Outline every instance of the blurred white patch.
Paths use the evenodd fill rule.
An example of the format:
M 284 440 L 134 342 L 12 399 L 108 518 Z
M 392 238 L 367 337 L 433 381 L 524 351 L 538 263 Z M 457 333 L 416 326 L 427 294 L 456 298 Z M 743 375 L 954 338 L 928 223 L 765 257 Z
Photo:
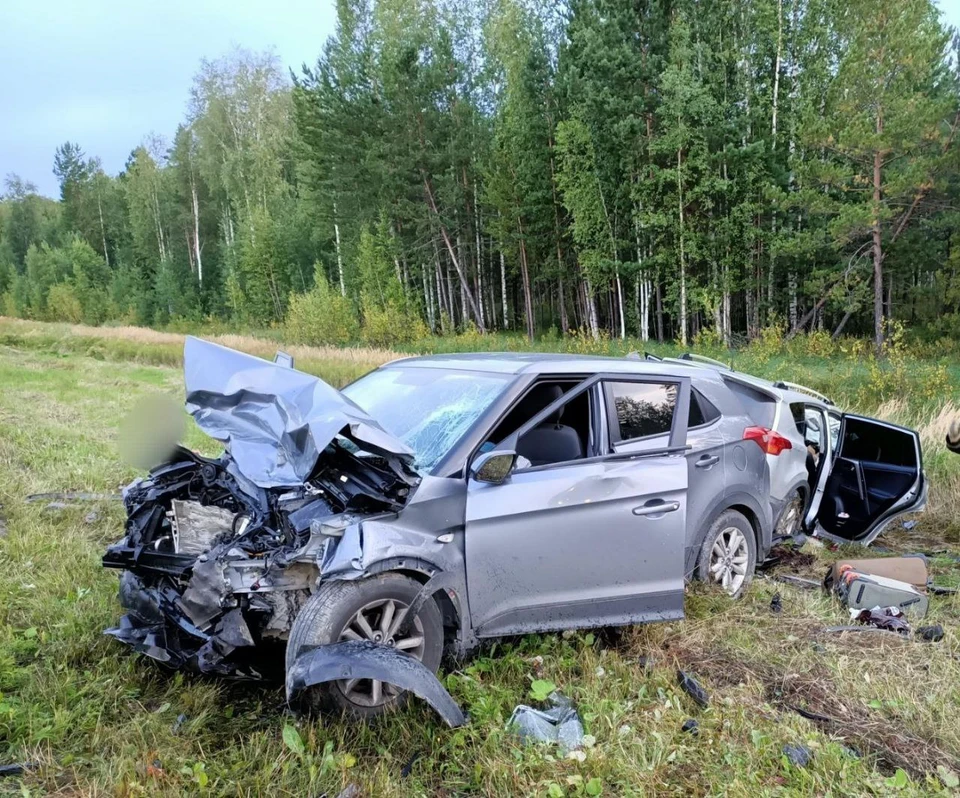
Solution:
M 138 469 L 148 470 L 169 460 L 185 433 L 186 419 L 181 405 L 168 394 L 151 394 L 139 401 L 121 423 L 119 429 L 119 450 L 124 460 Z

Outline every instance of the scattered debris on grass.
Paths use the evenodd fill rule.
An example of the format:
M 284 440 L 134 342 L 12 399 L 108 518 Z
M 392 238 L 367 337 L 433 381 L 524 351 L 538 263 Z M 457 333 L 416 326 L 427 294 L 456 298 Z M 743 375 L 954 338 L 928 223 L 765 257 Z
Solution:
M 403 767 L 400 772 L 401 778 L 408 778 L 410 775 L 415 764 L 421 756 L 421 752 L 417 751 L 411 757 Z
M 941 767 L 953 772 L 960 772 L 960 760 L 943 748 L 937 740 L 922 736 L 891 721 L 888 715 L 867 711 L 858 699 L 842 695 L 828 667 L 816 659 L 809 659 L 803 672 L 786 672 L 774 664 L 760 660 L 745 660 L 743 656 L 707 645 L 696 645 L 687 637 L 679 645 L 672 639 L 667 643 L 672 653 L 684 668 L 693 669 L 719 686 L 753 682 L 764 686 L 763 700 L 773 706 L 792 711 L 812 722 L 823 732 L 843 742 L 849 749 L 874 755 L 882 772 L 891 773 L 900 768 L 915 776 L 935 775 Z M 878 630 L 872 627 L 855 626 L 850 629 L 875 631 L 878 645 L 887 650 L 891 642 L 904 640 L 899 634 Z
M 936 625 L 923 626 L 916 629 L 915 634 L 919 639 L 929 642 L 939 642 L 944 639 L 945 632 L 941 624 L 934 624 Z
M 522 704 L 516 707 L 509 720 L 507 726 L 514 729 L 523 739 L 541 742 L 558 743 L 563 751 L 572 751 L 581 747 L 584 737 L 584 732 L 581 720 L 571 700 L 553 691 L 548 698 L 549 709 L 541 710 Z
M 787 759 L 792 765 L 800 767 L 806 767 L 813 758 L 813 754 L 810 749 L 802 745 L 795 745 L 787 744 L 782 747 L 782 752 Z
M 770 609 L 774 614 L 778 614 L 782 613 L 783 608 L 782 601 L 782 597 L 780 593 L 776 592 L 771 599 L 770 604 Z
M 885 630 L 896 632 L 904 635 L 909 634 L 909 625 L 902 611 L 896 607 L 887 607 L 882 609 L 878 607 L 873 609 L 851 610 L 851 618 L 862 624 Z
M 697 720 L 692 718 L 687 718 L 684 722 L 681 728 L 681 731 L 695 736 L 699 736 L 699 724 Z
M 18 776 L 22 775 L 28 770 L 32 769 L 34 765 L 31 763 L 10 763 L 12 764 L 0 765 L 0 778 Z
M 678 670 L 678 682 L 681 688 L 701 707 L 706 708 L 709 704 L 709 696 L 705 689 L 701 686 L 697 680 L 682 670 Z
M 178 715 L 171 728 L 171 732 L 175 735 L 179 733 L 182 727 L 187 720 L 187 715 L 182 713 Z

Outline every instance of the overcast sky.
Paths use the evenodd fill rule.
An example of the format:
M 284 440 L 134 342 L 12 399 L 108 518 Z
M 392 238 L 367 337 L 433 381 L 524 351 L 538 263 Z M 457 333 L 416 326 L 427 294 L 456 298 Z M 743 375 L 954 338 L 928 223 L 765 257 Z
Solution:
M 52 169 L 55 148 L 66 140 L 78 142 L 88 156 L 99 156 L 107 173 L 114 174 L 121 170 L 129 154 L 148 133 L 155 132 L 169 139 L 185 116 L 190 84 L 202 57 L 216 58 L 237 45 L 254 50 L 274 49 L 288 68 L 314 62 L 335 25 L 334 0 L 65 0 L 0 0 L 0 179 L 11 171 L 36 184 L 42 193 L 55 198 L 60 193 Z
M 333 0 L 45 0 L 0 0 L 0 157 L 0 178 L 12 172 L 36 184 L 41 192 L 54 198 L 59 192 L 51 167 L 56 146 L 67 140 L 79 143 L 88 156 L 99 156 L 108 174 L 118 173 L 131 151 L 151 131 L 169 139 L 185 114 L 191 80 L 202 57 L 217 58 L 236 44 L 251 50 L 274 49 L 288 68 L 314 62 L 336 21 Z M 960 0 L 939 0 L 947 23 L 960 26 Z

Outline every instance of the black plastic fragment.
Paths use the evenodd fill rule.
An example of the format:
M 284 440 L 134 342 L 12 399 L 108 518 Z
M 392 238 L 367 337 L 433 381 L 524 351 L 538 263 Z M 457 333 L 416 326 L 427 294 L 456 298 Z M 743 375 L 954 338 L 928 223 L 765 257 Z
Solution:
M 809 764 L 813 757 L 812 751 L 807 747 L 800 745 L 792 745 L 788 744 L 783 746 L 782 752 L 791 764 L 800 767 L 805 767 Z
M 833 719 L 827 716 L 797 706 L 789 705 L 788 708 L 805 718 L 814 722 L 823 723 L 828 723 L 833 722 Z
M 357 678 L 383 681 L 413 693 L 430 704 L 451 728 L 466 724 L 465 715 L 434 674 L 418 660 L 395 649 L 367 641 L 348 641 L 330 645 L 320 646 L 299 655 L 286 674 L 287 703 L 306 687 L 330 681 Z
M 681 731 L 695 736 L 699 736 L 699 724 L 697 720 L 692 718 L 687 718 L 684 722 L 681 728 Z
M 953 588 L 930 584 L 927 586 L 927 590 L 930 594 L 937 595 L 954 595 L 958 592 L 958 588 Z
M 401 778 L 408 778 L 410 775 L 415 764 L 421 756 L 421 752 L 416 751 L 400 771 Z
M 678 670 L 678 681 L 681 688 L 701 707 L 707 707 L 709 704 L 709 695 L 705 690 L 693 677 L 681 670 Z
M 771 599 L 770 604 L 770 609 L 772 613 L 776 614 L 780 614 L 783 608 L 782 603 L 782 598 L 780 593 L 776 592 Z
M 0 765 L 0 778 L 18 776 L 22 775 L 28 770 L 35 766 L 31 763 L 12 763 L 10 764 Z
M 943 627 L 939 623 L 934 625 L 924 626 L 916 629 L 915 634 L 919 639 L 929 642 L 938 642 L 943 639 L 945 633 Z

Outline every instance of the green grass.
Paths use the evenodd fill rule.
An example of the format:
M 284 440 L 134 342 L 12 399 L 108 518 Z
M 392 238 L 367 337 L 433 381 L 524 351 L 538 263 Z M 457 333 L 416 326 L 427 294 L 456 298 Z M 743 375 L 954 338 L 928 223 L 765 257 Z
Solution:
M 0 321 L 0 514 L 6 526 L 0 541 L 0 762 L 27 761 L 37 764 L 23 779 L 0 779 L 0 793 L 44 795 L 336 795 L 346 784 L 357 783 L 365 795 L 650 795 L 764 795 L 951 794 L 944 782 L 960 771 L 960 599 L 934 597 L 928 623 L 943 623 L 948 637 L 940 644 L 823 634 L 823 626 L 843 622 L 843 613 L 828 597 L 760 578 L 739 603 L 702 588 L 689 590 L 686 621 L 602 634 L 543 635 L 497 644 L 445 675 L 447 687 L 472 718 L 468 727 L 450 732 L 419 702 L 368 727 L 331 718 L 301 720 L 286 714 L 280 687 L 235 684 L 163 672 L 100 633 L 117 620 L 116 577 L 98 564 L 103 548 L 121 535 L 123 516 L 118 502 L 102 502 L 55 511 L 23 500 L 38 491 L 113 491 L 137 474 L 116 455 L 117 421 L 149 391 L 183 397 L 175 344 L 77 335 L 64 328 L 13 331 Z M 549 680 L 576 702 L 593 742 L 580 761 L 563 757 L 555 749 L 521 744 L 504 726 L 516 703 L 529 702 L 533 679 Z M 902 550 L 953 547 L 952 515 L 960 481 L 952 461 L 930 442 L 927 465 L 939 497 L 913 532 L 891 531 L 884 543 Z M 372 354 L 307 358 L 311 369 L 337 383 Z M 701 711 L 676 685 L 676 667 L 695 674 L 712 696 L 709 708 Z M 902 402 L 889 411 L 937 427 L 939 409 Z M 960 566 L 945 556 L 933 562 L 937 582 L 960 585 Z M 804 769 L 788 764 L 781 752 L 783 744 L 803 744 L 815 753 Z M 822 729 L 786 707 L 797 703 L 840 720 Z M 801 572 L 818 576 L 838 554 L 812 546 L 814 558 Z M 783 596 L 783 615 L 770 613 L 770 598 L 778 590 Z M 687 717 L 699 719 L 699 737 L 680 731 Z M 852 369 L 860 365 L 839 360 L 821 368 Z M 187 443 L 209 447 L 194 428 Z M 843 387 L 855 397 L 862 386 L 853 381 Z M 948 401 L 957 401 L 956 381 L 951 378 Z M 406 779 L 400 771 L 417 756 Z

